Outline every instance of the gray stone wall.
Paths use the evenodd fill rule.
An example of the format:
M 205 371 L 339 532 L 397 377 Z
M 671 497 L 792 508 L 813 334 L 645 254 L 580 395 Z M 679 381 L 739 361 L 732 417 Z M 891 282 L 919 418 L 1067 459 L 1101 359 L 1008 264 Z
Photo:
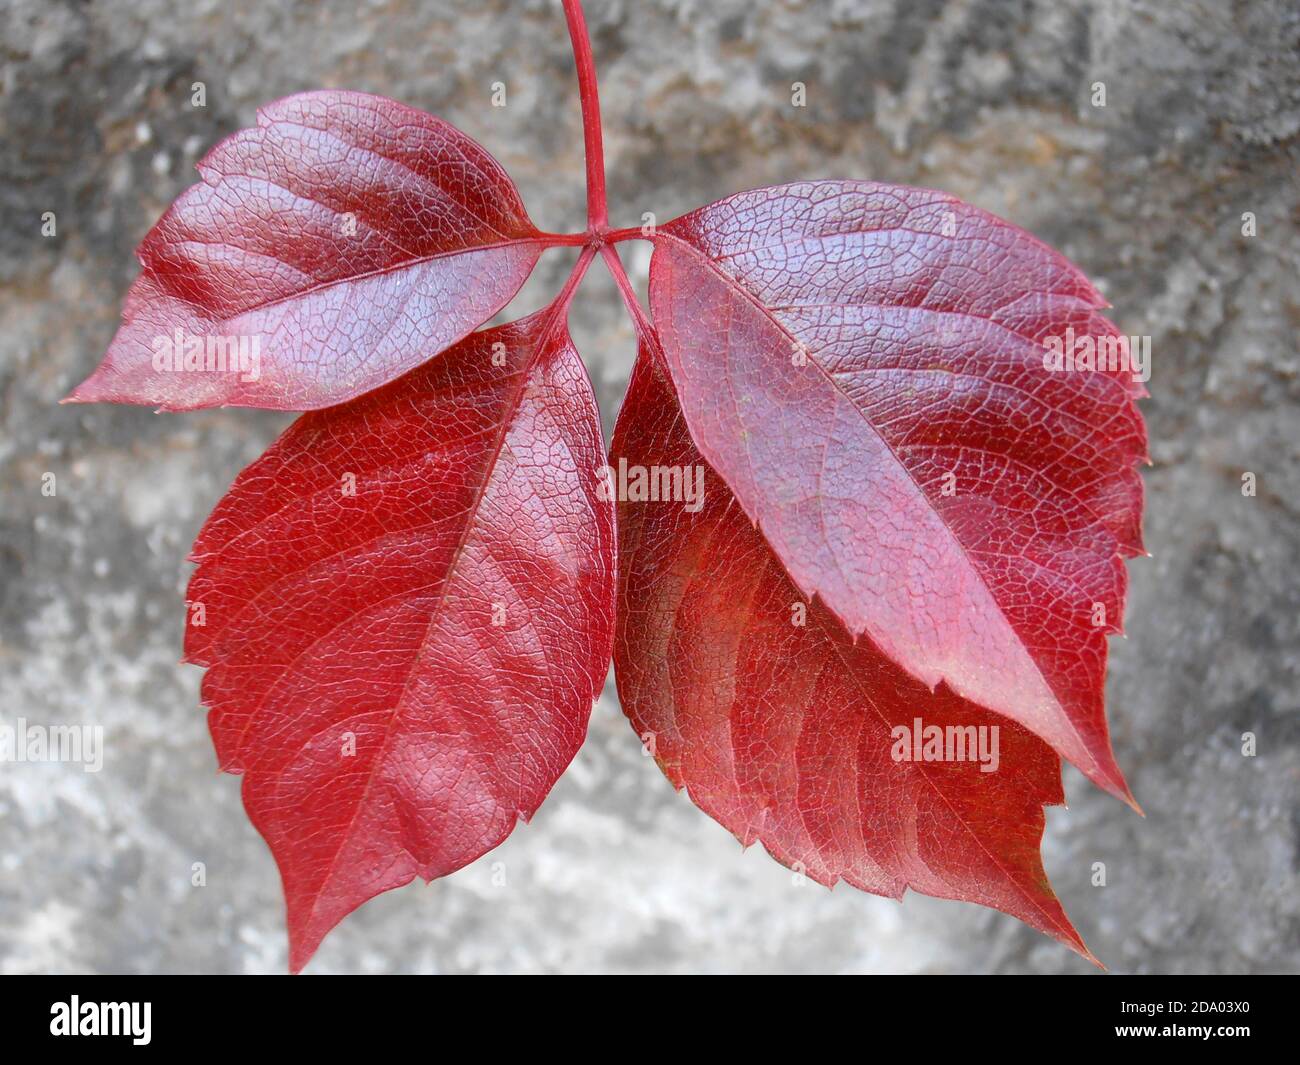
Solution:
M 864 177 L 943 188 L 1028 228 L 1079 262 L 1109 297 L 1123 332 L 1153 337 L 1146 559 L 1132 562 L 1128 639 L 1113 641 L 1109 704 L 1116 751 L 1147 814 L 1144 821 L 1066 769 L 1070 808 L 1050 811 L 1044 858 L 1057 891 L 1091 948 L 1116 972 L 1294 971 L 1300 967 L 1300 807 L 1297 330 L 1300 11 L 1288 0 L 879 0 L 591 2 L 588 11 L 601 76 L 614 224 L 667 217 L 742 188 L 805 177 Z M 274 862 L 241 810 L 238 778 L 218 775 L 197 696 L 199 670 L 178 665 L 189 542 L 228 484 L 290 419 L 241 409 L 162 416 L 140 409 L 56 405 L 102 356 L 137 268 L 132 250 L 169 202 L 196 177 L 191 164 L 220 136 L 252 121 L 258 103 L 306 88 L 339 86 L 385 94 L 444 116 L 484 143 L 513 174 L 537 223 L 552 230 L 582 227 L 582 151 L 575 83 L 559 4 L 536 0 L 309 2 L 0 0 L 0 720 L 102 724 L 107 742 L 104 769 L 0 764 L 0 972 L 281 972 L 286 948 Z M 611 684 L 594 715 L 589 742 L 536 817 L 494 854 L 446 880 L 396 891 L 366 906 L 328 938 L 309 971 L 527 972 L 874 971 L 1073 972 L 1089 968 L 1067 951 L 1001 914 L 913 896 L 905 904 L 802 884 L 756 848 L 748 852 L 667 785 L 624 722 Z M 607 276 L 596 266 L 576 301 L 574 329 L 610 424 L 633 356 L 631 334 Z M 555 251 L 520 300 L 538 306 L 569 266 Z M 631 245 L 634 280 L 644 285 L 648 253 Z M 790 107 L 792 82 L 806 83 L 808 107 Z M 507 84 L 508 107 L 489 106 L 494 81 Z M 207 107 L 189 106 L 193 82 L 206 83 Z M 57 236 L 40 236 L 44 211 L 56 212 Z M 207 886 L 191 887 L 192 863 L 206 863 Z M 1246 731 L 1258 736 L 1257 757 L 1240 754 Z M 1106 107 L 1089 102 L 1096 81 L 1106 83 Z M 56 474 L 57 496 L 42 495 L 42 474 Z M 1107 887 L 1090 883 L 1097 861 L 1107 865 Z M 1242 236 L 1242 213 L 1255 215 L 1257 235 Z M 1245 471 L 1256 474 L 1257 495 L 1242 496 Z

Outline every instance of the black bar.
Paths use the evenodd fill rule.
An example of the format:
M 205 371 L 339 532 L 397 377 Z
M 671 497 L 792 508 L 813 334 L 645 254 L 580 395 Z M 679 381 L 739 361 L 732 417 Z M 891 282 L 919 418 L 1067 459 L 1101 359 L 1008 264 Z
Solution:
M 210 1048 L 216 1053 L 267 1049 L 380 1050 L 402 1046 L 434 1052 L 449 1036 L 494 1052 L 516 1041 L 563 1055 L 566 1034 L 586 1045 L 587 1025 L 627 1026 L 628 1047 L 682 1038 L 690 1031 L 712 1031 L 721 1042 L 751 1040 L 759 1030 L 767 1052 L 787 1040 L 794 1053 L 822 1050 L 851 1041 L 860 1057 L 901 1053 L 900 1041 L 927 1057 L 945 1048 L 988 1053 L 995 1045 L 1029 1054 L 1157 1045 L 1183 1053 L 1198 1045 L 1219 1053 L 1294 1042 L 1296 984 L 1275 977 L 867 977 L 828 996 L 795 984 L 749 984 L 739 996 L 734 987 L 639 996 L 604 980 L 596 992 L 545 994 L 531 988 L 510 991 L 408 977 L 260 978 L 203 977 L 59 976 L 7 978 L 0 986 L 0 1015 L 7 1061 L 14 1051 L 48 1052 L 67 1045 L 94 1052 L 111 1042 L 131 1051 Z M 119 1034 L 53 1034 L 68 1027 L 75 995 L 78 1032 L 117 1027 Z

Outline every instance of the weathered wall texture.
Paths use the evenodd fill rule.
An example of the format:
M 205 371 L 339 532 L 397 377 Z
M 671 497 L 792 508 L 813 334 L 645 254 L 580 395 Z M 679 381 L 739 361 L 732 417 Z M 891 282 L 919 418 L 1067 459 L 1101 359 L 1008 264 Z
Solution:
M 747 0 L 590 3 L 603 90 L 615 225 L 671 215 L 741 188 L 809 176 L 869 177 L 942 188 L 1015 221 L 1061 248 L 1099 282 L 1125 332 L 1153 336 L 1147 538 L 1154 558 L 1132 562 L 1128 640 L 1114 640 L 1109 698 L 1116 750 L 1148 815 L 1143 821 L 1066 770 L 1071 809 L 1051 811 L 1044 854 L 1056 888 L 1092 949 L 1116 972 L 1300 969 L 1297 502 L 1300 498 L 1297 185 L 1300 16 L 1291 0 L 897 0 L 757 3 Z M 583 218 L 581 135 L 567 39 L 557 3 L 406 0 L 259 3 L 0 1 L 0 721 L 102 723 L 108 747 L 104 769 L 0 764 L 0 968 L 4 971 L 281 971 L 285 952 L 278 879 L 268 852 L 241 812 L 238 779 L 217 774 L 197 696 L 199 671 L 178 665 L 187 545 L 229 482 L 289 419 L 240 409 L 181 415 L 55 404 L 102 356 L 136 267 L 132 249 L 172 198 L 195 179 L 192 162 L 221 135 L 252 122 L 257 103 L 309 87 L 342 86 L 386 94 L 445 116 L 487 145 L 516 177 L 540 226 L 578 229 Z M 903 904 L 800 884 L 757 849 L 747 852 L 667 786 L 622 719 L 611 685 L 595 713 L 589 742 L 536 818 L 495 854 L 441 883 L 412 886 L 368 905 L 326 940 L 315 971 L 1084 971 L 1081 960 L 1003 915 L 912 896 Z M 576 336 L 611 419 L 632 358 L 631 335 L 606 274 L 594 268 L 578 298 Z M 527 293 L 535 306 L 569 265 L 555 252 Z M 807 83 L 808 107 L 790 107 L 791 82 Z M 489 106 L 492 82 L 507 83 L 508 107 Z M 207 108 L 190 107 L 192 82 L 207 84 Z M 57 237 L 39 235 L 45 210 L 57 212 Z M 1258 735 L 1258 757 L 1241 757 L 1244 731 Z M 207 863 L 207 887 L 191 887 L 193 862 Z M 42 473 L 57 474 L 57 496 L 41 495 Z M 1089 103 L 1094 81 L 1106 83 L 1106 107 Z M 1258 235 L 1242 237 L 1242 212 L 1254 212 Z M 1256 474 L 1258 495 L 1242 496 L 1242 472 Z M 1107 887 L 1090 884 L 1096 861 L 1108 868 Z M 504 862 L 506 886 L 494 886 L 491 863 Z M 649 256 L 632 258 L 639 284 Z

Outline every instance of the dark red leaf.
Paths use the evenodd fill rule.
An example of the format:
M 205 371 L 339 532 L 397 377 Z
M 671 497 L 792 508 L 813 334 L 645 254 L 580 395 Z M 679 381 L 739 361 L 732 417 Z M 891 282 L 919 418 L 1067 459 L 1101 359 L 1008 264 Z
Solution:
M 260 109 L 257 128 L 241 130 L 221 142 L 197 165 L 204 181 L 185 192 L 144 239 L 138 253 L 144 271 L 125 299 L 124 321 L 99 368 L 68 399 L 154 404 L 167 411 L 229 404 L 305 411 L 335 404 L 380 386 L 459 340 L 502 308 L 526 280 L 544 246 L 507 174 L 481 146 L 443 120 L 384 98 L 355 92 L 325 91 L 291 96 Z M 204 368 L 167 369 L 169 358 L 196 341 L 204 346 Z M 229 351 L 243 343 L 244 360 L 232 360 Z
M 1130 798 L 1110 747 L 1102 702 L 1108 633 L 1120 631 L 1126 584 L 1123 556 L 1140 552 L 1141 482 L 1133 466 L 1146 456 L 1145 430 L 1133 400 L 1145 390 L 1125 372 L 1052 372 L 1044 368 L 1045 341 L 1067 333 L 1106 339 L 1119 334 L 1097 310 L 1105 303 L 1076 267 L 1020 229 L 938 192 L 861 182 L 816 182 L 763 189 L 727 198 L 659 228 L 651 270 L 651 308 L 690 433 L 806 596 L 817 595 L 854 635 L 865 633 L 887 656 L 931 688 L 943 680 L 960 695 L 1029 727 L 1106 790 Z
M 672 501 L 619 503 L 619 609 L 615 661 L 621 704 L 670 781 L 747 845 L 759 840 L 776 859 L 831 887 L 840 879 L 866 891 L 900 899 L 907 887 L 934 896 L 977 902 L 1010 913 L 1091 958 L 1048 885 L 1038 852 L 1044 825 L 1043 805 L 1061 803 L 1060 762 L 1049 746 L 1028 731 L 963 699 L 942 684 L 934 693 L 898 668 L 865 639 L 854 640 L 823 605 L 807 604 L 722 480 L 708 468 L 702 509 Z M 643 353 L 613 435 L 614 462 L 658 473 L 702 464 L 663 372 Z M 983 730 L 989 750 L 997 735 L 997 770 L 985 773 L 977 761 L 901 761 L 893 759 L 894 728 L 912 729 L 918 717 L 925 725 Z
M 346 406 L 305 415 L 236 480 L 195 541 L 186 659 L 209 668 L 201 689 L 221 767 L 244 774 L 244 806 L 279 863 L 287 899 L 292 969 L 301 969 L 327 931 L 360 903 L 389 888 L 450 873 L 490 850 L 533 813 L 584 739 L 592 701 L 603 686 L 611 653 L 614 557 L 612 503 L 597 499 L 603 450 L 598 413 L 585 372 L 556 305 L 523 321 L 474 334 L 431 363 Z

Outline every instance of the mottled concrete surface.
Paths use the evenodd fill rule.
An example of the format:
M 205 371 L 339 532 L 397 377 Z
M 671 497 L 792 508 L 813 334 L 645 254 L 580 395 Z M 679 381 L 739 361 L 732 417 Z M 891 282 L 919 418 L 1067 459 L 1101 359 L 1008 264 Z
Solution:
M 1297 501 L 1300 497 L 1296 192 L 1300 18 L 1292 1 L 898 0 L 806 2 L 648 0 L 589 4 L 603 89 L 615 224 L 671 215 L 741 188 L 809 176 L 870 177 L 943 188 L 1019 223 L 1061 248 L 1099 281 L 1124 332 L 1153 336 L 1147 531 L 1153 558 L 1132 563 L 1128 640 L 1115 640 L 1108 698 L 1116 749 L 1148 816 L 1144 821 L 1067 770 L 1070 809 L 1050 812 L 1045 862 L 1068 910 L 1095 951 L 1115 972 L 1295 971 L 1300 965 Z M 97 775 L 69 765 L 0 765 L 0 970 L 7 972 L 276 972 L 286 964 L 278 879 L 268 852 L 241 812 L 238 778 L 217 774 L 197 696 L 199 670 L 178 665 L 187 545 L 229 482 L 289 418 L 237 409 L 161 417 L 142 409 L 57 407 L 56 401 L 100 359 L 135 271 L 134 245 L 194 175 L 191 164 L 217 137 L 252 121 L 257 103 L 308 87 L 341 86 L 383 93 L 443 115 L 486 144 L 514 174 L 539 225 L 577 229 L 583 218 L 581 136 L 567 41 L 557 3 L 413 1 L 309 3 L 0 1 L 0 721 L 102 724 L 108 751 Z M 433 886 L 414 885 L 368 904 L 329 938 L 309 971 L 511 972 L 868 971 L 1075 972 L 1088 966 L 1055 944 L 999 914 L 913 896 L 903 904 L 800 884 L 756 848 L 748 852 L 669 788 L 622 719 L 611 685 L 595 713 L 589 742 L 535 819 L 489 858 Z M 576 337 L 612 417 L 632 359 L 631 337 L 606 274 L 591 273 L 575 309 Z M 525 295 L 535 305 L 568 267 L 555 252 Z M 791 82 L 807 83 L 808 107 L 790 107 Z M 489 106 L 492 82 L 507 83 L 508 107 Z M 190 107 L 192 82 L 207 84 L 207 108 Z M 56 212 L 57 236 L 41 237 L 42 212 Z M 207 886 L 191 887 L 192 862 L 206 863 Z M 1240 754 L 1245 731 L 1257 734 L 1258 756 Z M 1105 82 L 1107 106 L 1090 105 L 1093 82 Z M 1091 886 L 1096 861 L 1107 864 L 1108 886 Z M 1242 472 L 1256 474 L 1258 494 L 1242 496 Z M 1255 214 L 1257 236 L 1242 236 L 1242 212 Z M 648 256 L 638 248 L 632 264 L 642 285 Z M 44 473 L 56 474 L 57 496 L 41 494 Z

